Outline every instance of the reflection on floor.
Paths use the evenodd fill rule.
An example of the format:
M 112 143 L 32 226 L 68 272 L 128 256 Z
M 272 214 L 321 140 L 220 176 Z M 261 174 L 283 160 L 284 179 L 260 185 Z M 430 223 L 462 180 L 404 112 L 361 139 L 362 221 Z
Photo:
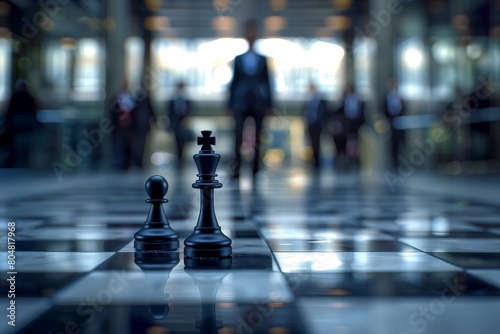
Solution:
M 3 246 L 0 273 L 2 291 L 7 291 L 7 221 L 16 222 L 16 328 L 10 327 L 5 319 L 0 323 L 0 333 L 314 333 L 455 333 L 497 333 L 500 321 L 500 208 L 474 198 L 474 193 L 433 192 L 429 180 L 427 192 L 402 185 L 392 192 L 386 184 L 366 181 L 351 175 L 336 175 L 329 170 L 312 177 L 306 170 L 262 171 L 253 190 L 248 186 L 251 180 L 241 179 L 239 187 L 223 174 L 219 177 L 225 187 L 216 191 L 216 213 L 224 232 L 233 239 L 233 259 L 230 269 L 196 269 L 184 267 L 182 248 L 163 263 L 147 264 L 134 261 L 133 235 L 142 225 L 148 211 L 144 183 L 150 174 L 101 175 L 70 177 L 59 183 L 54 176 L 17 178 L 3 187 L 0 239 Z M 198 192 L 191 188 L 196 172 L 163 171 L 171 186 L 165 208 L 172 227 L 184 238 L 192 232 L 198 213 Z M 5 313 L 9 300 L 3 295 L 0 305 Z

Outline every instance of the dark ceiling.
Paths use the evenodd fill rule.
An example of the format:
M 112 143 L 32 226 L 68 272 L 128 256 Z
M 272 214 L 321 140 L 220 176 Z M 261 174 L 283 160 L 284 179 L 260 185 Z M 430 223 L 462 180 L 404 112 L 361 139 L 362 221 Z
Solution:
M 341 36 L 351 33 L 354 27 L 363 29 L 369 20 L 374 20 L 369 6 L 377 0 L 190 0 L 130 0 L 130 34 L 139 35 L 145 27 L 157 36 L 164 36 L 186 38 L 212 38 L 220 36 L 239 36 L 244 22 L 250 18 L 258 19 L 263 27 L 264 34 L 268 36 L 298 37 Z M 400 5 L 404 10 L 403 15 L 398 15 L 397 20 L 413 15 L 423 18 L 426 24 L 451 26 L 453 16 L 460 14 L 468 14 L 476 34 L 487 34 L 490 27 L 500 25 L 500 0 L 400 0 Z M 57 7 L 55 14 L 51 16 L 52 22 L 47 28 L 46 34 L 56 37 L 80 37 L 104 35 L 107 4 L 111 1 L 125 3 L 129 0 L 60 0 L 62 4 Z M 23 24 L 22 18 L 30 19 L 38 12 L 43 11 L 43 4 L 50 6 L 59 0 L 15 0 L 1 1 L 6 2 L 17 9 L 14 16 L 10 18 L 11 24 L 16 25 Z

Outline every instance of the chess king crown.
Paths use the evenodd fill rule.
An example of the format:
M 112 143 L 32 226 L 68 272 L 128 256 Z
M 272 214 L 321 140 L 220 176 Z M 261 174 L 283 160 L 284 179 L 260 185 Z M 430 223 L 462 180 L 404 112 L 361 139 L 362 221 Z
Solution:
M 213 151 L 212 145 L 216 144 L 216 137 L 211 137 L 212 131 L 206 130 L 202 130 L 202 137 L 198 137 L 197 143 L 202 146 L 198 154 L 194 155 L 194 158 L 198 171 L 197 175 L 199 179 L 193 184 L 193 188 L 201 189 L 206 187 L 215 188 L 221 188 L 223 184 L 214 178 L 218 176 L 215 172 L 219 163 L 221 156 Z

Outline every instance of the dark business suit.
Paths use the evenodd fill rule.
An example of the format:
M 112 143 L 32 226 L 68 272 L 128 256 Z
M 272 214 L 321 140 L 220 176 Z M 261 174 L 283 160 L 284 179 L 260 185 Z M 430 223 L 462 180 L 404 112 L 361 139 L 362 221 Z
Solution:
M 363 125 L 365 121 L 364 114 L 364 104 L 356 93 L 351 95 L 345 95 L 343 103 L 341 107 L 341 112 L 344 116 L 347 136 L 353 138 L 357 140 L 359 128 Z
M 308 127 L 308 132 L 311 144 L 313 151 L 313 155 L 315 167 L 319 167 L 320 163 L 320 136 L 325 115 L 327 114 L 327 107 L 326 102 L 319 94 L 315 94 L 317 95 L 312 96 L 309 101 L 305 104 L 304 109 L 304 115 L 306 119 Z
M 114 165 L 118 168 L 124 170 L 129 169 L 133 163 L 134 165 L 134 118 L 135 110 L 137 106 L 135 98 L 128 91 L 122 91 L 114 98 L 111 107 L 111 119 L 114 125 L 113 138 L 113 155 Z
M 35 142 L 35 131 L 39 128 L 39 123 L 37 119 L 37 106 L 34 97 L 27 91 L 16 91 L 11 97 L 5 116 L 6 138 L 9 145 L 9 153 L 7 159 L 7 167 L 12 167 L 23 168 L 30 167 L 29 163 Z
M 157 119 L 152 107 L 151 101 L 148 94 L 145 92 L 140 92 L 136 98 L 136 107 L 133 112 L 132 119 L 134 130 L 134 142 L 133 159 L 136 166 L 142 168 L 142 163 L 144 155 L 147 136 L 151 129 L 151 123 L 155 123 Z
M 396 90 L 391 90 L 386 93 L 384 100 L 384 112 L 390 124 L 391 130 L 391 157 L 392 167 L 396 167 L 398 163 L 398 158 L 400 146 L 404 144 L 404 130 L 394 127 L 394 119 L 404 114 L 404 106 L 403 102 L 400 98 Z
M 239 171 L 241 163 L 241 154 L 240 150 L 242 141 L 244 123 L 247 117 L 252 117 L 255 121 L 256 136 L 255 149 L 255 154 L 253 164 L 253 171 L 254 175 L 259 169 L 260 153 L 260 135 L 262 127 L 262 123 L 267 111 L 272 108 L 272 101 L 267 62 L 265 57 L 257 54 L 252 51 L 249 51 L 236 57 L 234 61 L 234 69 L 232 81 L 230 85 L 230 94 L 228 108 L 232 111 L 235 122 L 235 163 L 233 176 L 239 176 Z
M 365 121 L 364 112 L 364 104 L 356 93 L 349 93 L 345 95 L 340 111 L 344 118 L 344 122 L 346 139 L 345 144 L 346 146 L 344 152 L 347 152 L 348 162 L 350 165 L 359 166 L 359 160 L 358 154 L 359 146 L 359 130 Z

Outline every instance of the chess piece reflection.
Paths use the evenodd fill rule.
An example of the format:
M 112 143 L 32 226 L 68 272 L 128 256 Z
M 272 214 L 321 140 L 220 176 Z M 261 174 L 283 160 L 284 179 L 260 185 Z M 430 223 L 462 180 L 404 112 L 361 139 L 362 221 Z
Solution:
M 230 263 L 232 254 L 231 239 L 222 232 L 215 215 L 214 204 L 214 188 L 222 188 L 222 183 L 215 179 L 217 175 L 215 172 L 221 156 L 214 151 L 211 145 L 215 145 L 215 137 L 211 137 L 211 131 L 204 130 L 198 140 L 198 145 L 202 145 L 201 150 L 194 157 L 198 171 L 198 180 L 192 184 L 192 187 L 200 190 L 200 211 L 198 220 L 193 232 L 184 242 L 185 248 L 184 247 L 185 261 L 186 265 L 190 266 L 192 261 L 202 261 L 205 259 L 226 259 L 226 262 Z
M 175 250 L 179 247 L 179 235 L 171 228 L 163 210 L 162 204 L 169 201 L 163 198 L 166 194 L 168 190 L 168 183 L 161 175 L 154 175 L 147 180 L 145 187 L 150 198 L 145 201 L 151 204 L 150 210 L 144 225 L 134 236 L 134 246 L 137 253 L 148 255 L 149 252 L 152 256 L 157 255 L 162 256 L 162 254 Z
M 146 281 L 150 286 L 146 288 L 150 290 L 146 292 L 149 302 L 148 310 L 151 317 L 156 320 L 164 319 L 169 313 L 168 299 L 169 295 L 166 291 L 166 285 L 170 275 L 171 270 L 178 264 L 180 260 L 178 252 L 174 252 L 166 253 L 160 256 L 157 254 L 151 254 L 137 253 L 136 251 L 135 256 L 134 263 L 139 266 L 146 276 Z M 165 279 L 160 281 L 155 277 L 151 277 L 153 273 L 158 273 L 160 272 L 165 275 Z
M 222 322 L 217 320 L 216 315 L 216 297 L 218 289 L 224 279 L 229 273 L 229 271 L 208 271 L 201 269 L 185 269 L 185 272 L 193 278 L 200 291 L 202 311 L 202 318 L 195 323 L 196 328 L 199 329 L 200 333 L 207 334 L 217 334 L 219 329 L 223 328 Z M 224 262 L 218 261 L 221 268 L 225 267 Z M 216 260 L 213 267 L 217 267 Z

